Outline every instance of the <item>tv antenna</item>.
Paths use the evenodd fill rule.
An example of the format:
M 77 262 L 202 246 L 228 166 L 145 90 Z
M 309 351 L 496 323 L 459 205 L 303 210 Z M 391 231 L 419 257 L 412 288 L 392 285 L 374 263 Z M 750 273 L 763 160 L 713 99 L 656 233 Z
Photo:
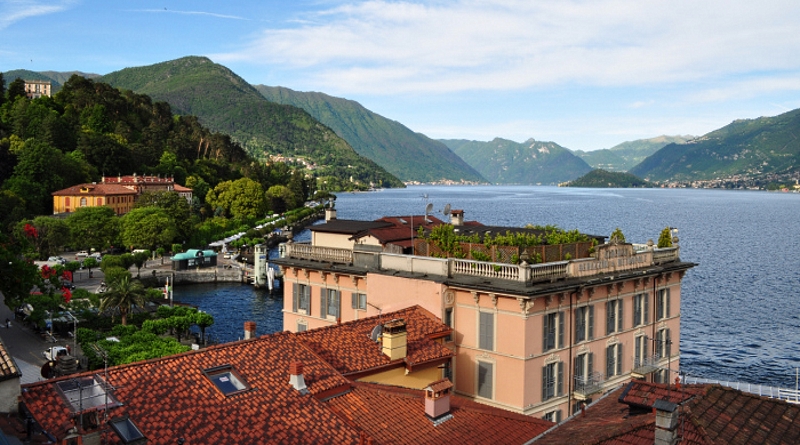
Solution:
M 425 215 L 424 220 L 426 223 L 430 223 L 431 222 L 428 218 L 428 216 L 433 210 L 433 203 L 428 203 L 426 206 L 425 211 Z
M 450 214 L 451 210 L 451 206 L 448 202 L 448 205 L 447 203 L 442 211 L 443 215 L 447 216 L 448 215 Z

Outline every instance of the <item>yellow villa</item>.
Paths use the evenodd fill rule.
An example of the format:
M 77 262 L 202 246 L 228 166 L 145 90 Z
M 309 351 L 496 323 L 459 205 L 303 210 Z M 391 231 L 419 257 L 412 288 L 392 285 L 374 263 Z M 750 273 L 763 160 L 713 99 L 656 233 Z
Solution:
M 509 245 L 492 252 L 492 261 L 444 257 L 425 241 L 414 237 L 422 224 L 424 231 L 444 223 L 431 216 L 386 217 L 376 221 L 337 220 L 330 210 L 325 224 L 312 227 L 312 243 L 288 243 L 281 246 L 281 258 L 274 260 L 284 272 L 284 329 L 295 333 L 419 305 L 437 316 L 454 331 L 444 340 L 455 356 L 440 367 L 441 376 L 452 379 L 455 392 L 486 404 L 555 421 L 565 418 L 596 397 L 633 379 L 664 383 L 675 378 L 679 362 L 681 280 L 694 263 L 680 261 L 678 246 L 660 249 L 649 244 L 605 243 L 605 237 L 589 236 L 596 241 L 566 245 L 537 246 L 538 251 Z M 457 233 L 502 233 L 529 229 L 489 227 L 476 222 L 465 222 L 463 211 L 453 210 L 450 223 Z

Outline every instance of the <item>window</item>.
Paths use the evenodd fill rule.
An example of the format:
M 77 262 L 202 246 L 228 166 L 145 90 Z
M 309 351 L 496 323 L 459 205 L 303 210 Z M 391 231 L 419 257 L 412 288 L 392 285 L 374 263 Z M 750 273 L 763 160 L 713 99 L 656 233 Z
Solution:
M 367 297 L 365 293 L 351 293 L 351 304 L 353 309 L 366 310 L 367 302 Z
M 453 379 L 453 375 L 452 362 L 449 360 L 443 364 L 443 378 L 448 378 L 451 382 Z
M 633 303 L 634 308 L 633 313 L 633 325 L 634 327 L 647 324 L 649 320 L 649 300 L 647 294 L 639 294 L 634 296 Z
M 648 339 L 645 335 L 642 335 L 635 337 L 634 342 L 634 367 L 643 366 L 648 356 Z
M 146 439 L 141 431 L 127 415 L 125 417 L 113 419 L 109 421 L 109 424 L 114 431 L 124 444 L 129 444 L 146 443 Z
M 449 308 L 445 308 L 444 315 L 444 324 L 451 328 L 451 330 L 454 326 L 453 312 L 453 308 L 451 307 Z M 451 341 L 453 340 L 452 333 L 450 333 L 445 337 L 445 341 Z
M 670 289 L 666 288 L 658 291 L 656 299 L 656 314 L 657 320 L 659 320 L 670 317 Z
M 321 295 L 320 314 L 322 318 L 327 318 L 328 316 L 332 316 L 338 319 L 340 316 L 340 291 L 333 289 L 323 289 L 321 291 Z
M 593 339 L 593 321 L 594 315 L 593 306 L 585 306 L 575 309 L 575 324 L 576 328 L 575 337 L 575 343 L 579 343 L 585 341 Z
M 544 414 L 543 419 L 552 422 L 557 423 L 561 421 L 561 410 L 553 410 L 555 411 L 551 411 Z
M 494 350 L 494 320 L 495 314 L 488 312 L 479 312 L 479 349 Z
M 69 197 L 65 197 L 65 206 L 68 207 L 70 206 L 70 199 Z
M 607 309 L 606 313 L 607 317 L 607 334 L 611 334 L 622 330 L 623 320 L 622 316 L 623 314 L 623 307 L 622 300 L 612 300 L 607 302 Z
M 308 326 L 306 322 L 304 321 L 297 321 L 297 325 L 296 332 L 304 332 L 308 330 Z
M 101 197 L 97 198 L 97 204 L 98 206 L 102 206 L 103 204 L 103 199 L 104 198 Z
M 659 358 L 663 358 L 671 356 L 671 336 L 670 329 L 662 329 L 656 332 L 656 336 L 654 348 L 655 350 L 655 356 Z
M 554 397 L 563 395 L 563 362 L 558 362 L 549 364 L 543 367 L 542 384 L 542 401 L 548 400 Z
M 207 369 L 203 371 L 219 391 L 228 396 L 248 390 L 249 388 L 245 381 L 236 373 L 230 365 L 223 365 L 223 366 Z
M 87 201 L 86 198 L 82 197 L 81 199 L 80 197 L 80 205 L 81 207 L 85 207 L 87 205 Z
M 294 283 L 293 286 L 293 312 L 297 312 L 302 309 L 306 314 L 310 314 L 311 292 L 311 287 L 304 284 Z
M 620 375 L 622 374 L 622 343 L 611 345 L 606 348 L 606 377 L 610 377 Z
M 590 377 L 593 372 L 593 355 L 590 351 L 582 354 L 578 354 L 574 359 L 574 376 L 578 382 L 587 383 Z
M 478 361 L 478 373 L 477 386 L 478 388 L 477 395 L 482 398 L 491 399 L 493 395 L 493 363 Z
M 563 348 L 564 316 L 563 311 L 543 315 L 543 351 L 547 351 L 558 348 Z

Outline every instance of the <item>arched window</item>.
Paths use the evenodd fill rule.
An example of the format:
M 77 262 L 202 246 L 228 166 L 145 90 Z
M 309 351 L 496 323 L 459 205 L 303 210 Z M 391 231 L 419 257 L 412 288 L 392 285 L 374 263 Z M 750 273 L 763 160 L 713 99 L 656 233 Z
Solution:
M 81 207 L 85 207 L 87 205 L 87 201 L 85 197 L 81 197 L 83 198 L 80 198 L 80 205 Z

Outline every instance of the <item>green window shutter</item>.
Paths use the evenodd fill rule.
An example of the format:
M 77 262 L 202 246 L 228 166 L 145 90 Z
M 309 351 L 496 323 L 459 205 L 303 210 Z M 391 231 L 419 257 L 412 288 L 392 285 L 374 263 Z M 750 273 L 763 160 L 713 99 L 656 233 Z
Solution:
M 615 331 L 620 332 L 623 330 L 624 324 L 624 307 L 623 300 L 617 300 L 617 304 L 616 304 L 618 312 L 616 317 L 617 321 L 617 326 Z
M 649 297 L 647 294 L 643 294 L 643 307 L 644 305 L 643 314 L 643 324 L 645 324 L 649 323 Z
M 564 348 L 564 327 L 565 315 L 563 311 L 558 312 L 558 348 Z
M 614 345 L 606 347 L 606 376 L 609 377 L 614 375 L 614 370 L 613 351 Z
M 609 300 L 606 304 L 606 315 L 607 321 L 606 326 L 607 324 L 606 335 L 613 333 L 614 319 L 613 302 Z
M 666 312 L 666 317 L 670 317 L 670 299 L 671 297 L 670 292 L 670 288 L 667 288 L 666 291 L 666 307 L 665 314 Z
M 616 375 L 621 375 L 622 373 L 622 350 L 623 346 L 621 343 L 616 345 L 617 351 L 616 358 L 615 363 L 616 361 Z
M 547 400 L 552 396 L 548 393 L 550 388 L 549 381 L 550 367 L 546 365 L 542 369 L 542 402 Z
M 327 317 L 327 289 L 323 288 L 320 288 L 320 315 L 323 319 Z
M 588 339 L 593 341 L 594 337 L 594 307 L 595 306 L 592 305 L 588 306 Z
M 544 314 L 542 317 L 543 335 L 542 334 L 543 342 L 543 352 L 549 351 L 548 338 L 550 331 L 549 324 L 550 318 L 548 314 Z
M 557 395 L 560 396 L 564 394 L 563 389 L 564 385 L 563 384 L 563 375 L 564 363 L 562 362 L 558 362 L 557 366 L 557 370 L 558 374 L 556 384 L 557 382 Z
M 358 307 L 358 294 L 354 292 L 352 293 L 351 294 L 351 305 L 352 309 L 357 309 Z
M 588 360 L 587 367 L 587 372 L 589 376 L 593 373 L 593 354 L 594 353 L 590 352 L 587 355 L 587 362 Z

